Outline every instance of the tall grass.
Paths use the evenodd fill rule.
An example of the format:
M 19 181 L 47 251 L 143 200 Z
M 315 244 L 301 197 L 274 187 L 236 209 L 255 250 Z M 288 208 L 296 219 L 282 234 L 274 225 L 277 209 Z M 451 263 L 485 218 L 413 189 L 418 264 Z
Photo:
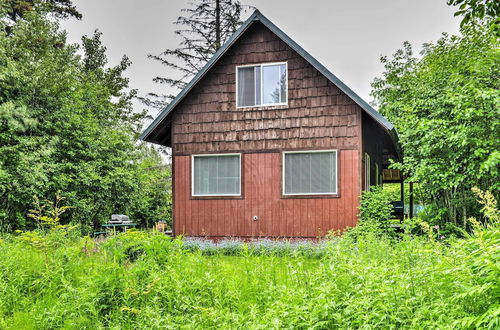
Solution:
M 444 244 L 427 239 L 406 237 L 400 241 L 386 241 L 376 237 L 365 236 L 356 242 L 346 239 L 327 246 L 328 253 L 318 258 L 297 254 L 253 254 L 246 248 L 233 257 L 220 254 L 204 255 L 201 250 L 183 249 L 183 242 L 152 234 L 137 232 L 116 236 L 99 245 L 88 239 L 64 239 L 42 236 L 40 241 L 9 236 L 0 245 L 0 329 L 36 328 L 41 329 L 66 328 L 73 329 L 96 328 L 157 328 L 162 327 L 213 328 L 217 327 L 230 328 L 350 328 L 354 327 L 423 328 L 499 328 L 500 292 L 499 286 L 500 232 L 496 226 L 480 230 L 468 238 Z
M 99 244 L 88 238 L 80 238 L 63 229 L 55 229 L 46 234 L 34 232 L 3 236 L 0 242 L 0 329 L 84 329 L 107 328 L 121 329 L 190 328 L 314 328 L 322 329 L 347 328 L 440 328 L 475 328 L 496 329 L 500 328 L 500 229 L 497 210 L 491 217 L 497 219 L 485 225 L 475 224 L 475 230 L 465 238 L 443 242 L 426 237 L 403 236 L 399 239 L 386 239 L 368 233 L 324 242 L 304 250 L 274 248 L 268 250 L 240 244 L 236 248 L 210 249 L 209 253 L 187 241 L 170 239 L 158 234 L 134 231 L 112 237 Z M 316 248 L 322 253 L 309 253 Z

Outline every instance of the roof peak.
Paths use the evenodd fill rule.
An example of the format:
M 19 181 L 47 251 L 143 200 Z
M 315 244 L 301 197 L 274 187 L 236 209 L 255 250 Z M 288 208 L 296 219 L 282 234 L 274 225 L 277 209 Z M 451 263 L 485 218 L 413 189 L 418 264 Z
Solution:
M 393 126 L 390 122 L 333 74 L 273 23 L 256 8 L 248 18 L 228 40 L 213 56 L 207 63 L 195 76 L 190 82 L 160 113 L 157 117 L 141 135 L 139 139 L 146 140 L 150 134 L 174 109 L 189 92 L 204 76 L 225 53 L 245 32 L 255 21 L 259 21 L 276 35 L 320 72 L 329 80 L 345 93 L 371 117 L 389 132 L 393 133 Z
M 250 16 L 250 17 L 254 15 L 259 15 L 263 16 L 263 15 L 258 8 L 255 8 L 251 15 Z

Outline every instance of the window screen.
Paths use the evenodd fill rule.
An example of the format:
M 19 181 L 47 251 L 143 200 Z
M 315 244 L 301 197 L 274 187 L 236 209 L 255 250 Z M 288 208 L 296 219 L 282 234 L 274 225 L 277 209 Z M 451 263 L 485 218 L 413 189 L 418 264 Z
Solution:
M 322 151 L 320 152 L 311 152 L 289 153 L 284 153 L 284 194 L 296 195 L 305 194 L 337 194 L 337 151 L 330 151 L 326 152 Z
M 239 107 L 262 105 L 282 104 L 287 102 L 287 67 L 285 63 L 267 64 L 241 67 L 237 68 L 238 72 L 237 87 L 238 96 L 237 101 Z
M 252 106 L 256 105 L 256 88 L 257 78 L 256 80 L 257 73 L 257 69 L 261 70 L 260 67 L 243 67 L 238 69 L 238 106 Z M 260 80 L 260 72 L 258 74 Z M 258 85 L 260 86 L 260 81 Z
M 215 156 L 193 156 L 193 196 L 240 195 L 240 155 L 219 155 Z

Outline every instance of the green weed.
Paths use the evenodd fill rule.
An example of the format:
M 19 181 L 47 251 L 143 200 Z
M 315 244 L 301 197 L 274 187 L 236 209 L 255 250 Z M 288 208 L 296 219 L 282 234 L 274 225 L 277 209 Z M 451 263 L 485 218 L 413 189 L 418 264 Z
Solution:
M 133 231 L 114 236 L 101 243 L 56 229 L 46 233 L 11 235 L 3 235 L 0 250 L 0 329 L 85 329 L 106 328 L 123 329 L 190 328 L 300 328 L 334 329 L 339 328 L 410 328 L 425 329 L 475 328 L 496 329 L 500 328 L 500 228 L 497 210 L 490 194 L 481 195 L 487 220 L 483 226 L 476 220 L 473 232 L 460 239 L 453 238 L 445 242 L 424 236 L 405 236 L 396 240 L 368 232 L 355 237 L 347 236 L 323 243 L 321 255 L 306 253 L 286 253 L 266 243 L 255 254 L 250 245 L 227 245 L 228 253 L 205 253 L 202 249 L 186 248 L 187 241 L 169 238 L 161 234 Z

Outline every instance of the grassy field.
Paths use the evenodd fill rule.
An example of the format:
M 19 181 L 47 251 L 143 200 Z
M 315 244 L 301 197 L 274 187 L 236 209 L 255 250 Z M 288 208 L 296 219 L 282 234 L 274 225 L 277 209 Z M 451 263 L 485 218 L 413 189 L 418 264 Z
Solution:
M 117 329 L 156 328 L 396 328 L 500 328 L 500 231 L 497 224 L 488 228 L 478 227 L 475 233 L 467 238 L 444 243 L 424 237 L 407 237 L 391 240 L 366 235 L 355 241 L 347 237 L 326 242 L 321 245 L 321 253 L 313 253 L 320 247 L 256 249 L 249 245 L 206 251 L 181 240 L 172 240 L 157 233 L 131 232 L 97 243 L 62 229 L 53 230 L 46 234 L 31 232 L 4 236 L 0 244 L 0 329 L 76 329 L 113 328 Z

